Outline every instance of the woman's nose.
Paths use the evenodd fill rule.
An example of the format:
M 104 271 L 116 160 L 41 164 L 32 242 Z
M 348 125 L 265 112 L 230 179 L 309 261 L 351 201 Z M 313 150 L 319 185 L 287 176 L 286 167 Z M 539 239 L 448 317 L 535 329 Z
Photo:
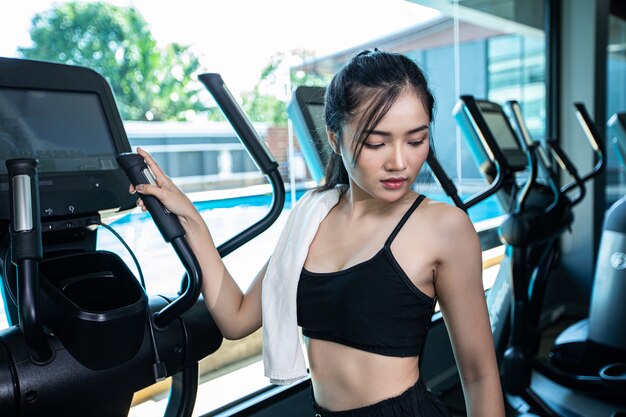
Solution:
M 406 168 L 406 161 L 404 153 L 401 146 L 392 146 L 384 168 L 389 171 L 400 171 Z

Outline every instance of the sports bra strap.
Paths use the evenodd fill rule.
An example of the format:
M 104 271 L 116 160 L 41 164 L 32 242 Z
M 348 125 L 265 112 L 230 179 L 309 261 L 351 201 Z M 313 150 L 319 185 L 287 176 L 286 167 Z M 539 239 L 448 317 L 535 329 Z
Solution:
M 385 247 L 389 247 L 394 239 L 406 222 L 421 203 L 425 199 L 425 195 L 420 194 L 414 202 L 401 219 L 388 238 L 385 243 Z

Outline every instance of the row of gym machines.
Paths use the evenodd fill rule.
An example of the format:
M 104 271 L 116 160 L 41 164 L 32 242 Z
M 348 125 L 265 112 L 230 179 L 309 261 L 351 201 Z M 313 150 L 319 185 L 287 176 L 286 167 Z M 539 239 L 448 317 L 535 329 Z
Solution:
M 575 103 L 574 109 L 597 162 L 589 173 L 580 174 L 555 139 L 546 140 L 545 147 L 532 139 L 523 119 L 520 107 L 516 102 L 506 102 L 504 110 L 499 104 L 462 96 L 454 111 L 455 116 L 485 177 L 491 181 L 494 169 L 504 170 L 504 184 L 497 196 L 509 214 L 500 227 L 500 235 L 511 263 L 505 272 L 510 275 L 512 302 L 510 322 L 510 335 L 501 363 L 503 382 L 509 406 L 518 413 L 534 413 L 547 416 L 614 416 L 626 411 L 626 335 L 623 331 L 623 321 L 626 316 L 624 274 L 620 259 L 626 249 L 626 199 L 618 200 L 607 212 L 596 266 L 588 318 L 575 323 L 560 333 L 546 358 L 538 354 L 545 324 L 541 321 L 545 294 L 558 260 L 560 238 L 566 233 L 574 220 L 573 209 L 586 195 L 585 184 L 603 171 L 606 158 L 602 137 L 581 103 Z M 558 168 L 572 179 L 562 186 Z M 626 137 L 616 135 L 615 140 L 625 141 Z

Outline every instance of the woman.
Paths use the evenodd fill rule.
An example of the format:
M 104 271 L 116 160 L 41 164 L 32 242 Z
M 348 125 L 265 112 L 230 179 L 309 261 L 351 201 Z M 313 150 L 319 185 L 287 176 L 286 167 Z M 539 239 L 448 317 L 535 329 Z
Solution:
M 331 153 L 324 186 L 303 196 L 292 212 L 272 259 L 263 268 L 244 295 L 225 268 L 204 221 L 188 198 L 170 181 L 146 152 L 138 150 L 156 176 L 158 186 L 144 185 L 137 191 L 157 197 L 181 220 L 189 242 L 203 269 L 203 299 L 226 339 L 240 339 L 263 326 L 269 335 L 264 341 L 267 375 L 274 375 L 272 369 L 279 368 L 278 380 L 300 375 L 298 353 L 270 351 L 286 345 L 291 329 L 275 331 L 275 327 L 289 327 L 290 319 L 267 311 L 289 312 L 289 303 L 297 303 L 297 323 L 302 327 L 306 340 L 316 416 L 439 416 L 450 415 L 436 397 L 427 391 L 420 377 L 419 359 L 435 303 L 438 299 L 455 353 L 470 417 L 504 416 L 504 408 L 482 283 L 481 250 L 477 235 L 465 212 L 418 194 L 411 188 L 428 155 L 434 100 L 419 66 L 401 54 L 365 50 L 351 59 L 334 77 L 326 92 L 325 116 Z M 293 283 L 294 292 L 287 296 L 270 297 L 281 292 L 281 279 L 285 287 Z M 316 219 L 307 212 L 325 204 L 328 208 Z M 281 272 L 282 264 L 292 264 L 295 278 Z

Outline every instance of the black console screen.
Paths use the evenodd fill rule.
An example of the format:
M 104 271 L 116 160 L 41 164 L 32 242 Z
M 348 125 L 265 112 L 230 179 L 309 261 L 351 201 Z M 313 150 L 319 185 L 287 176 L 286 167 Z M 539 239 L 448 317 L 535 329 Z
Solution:
M 508 125 L 503 113 L 497 112 L 483 112 L 483 116 L 495 139 L 502 150 L 520 150 L 520 146 Z
M 116 153 L 112 137 L 98 97 L 95 93 L 91 93 L 0 88 L 0 159 L 4 160 L 14 158 L 36 158 L 39 162 L 39 173 L 89 171 L 101 171 L 117 169 L 115 157 Z M 0 166 L 0 174 L 7 174 L 6 167 L 3 162 Z
M 310 103 L 307 105 L 307 109 L 311 118 L 315 124 L 315 128 L 319 138 L 326 138 L 326 127 L 324 113 L 324 104 L 314 104 Z

